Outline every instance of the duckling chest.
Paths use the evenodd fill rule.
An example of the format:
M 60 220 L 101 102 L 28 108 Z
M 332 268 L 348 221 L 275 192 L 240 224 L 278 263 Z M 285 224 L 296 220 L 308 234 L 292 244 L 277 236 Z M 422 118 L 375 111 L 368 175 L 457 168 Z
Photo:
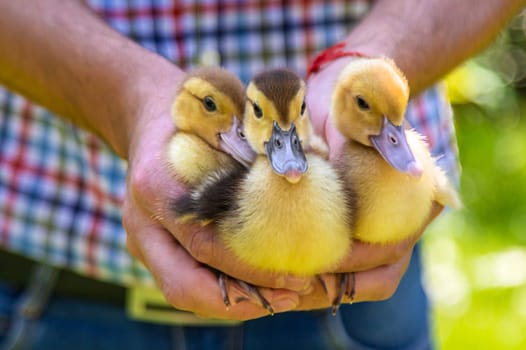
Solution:
M 182 181 L 191 186 L 198 185 L 205 176 L 215 170 L 222 168 L 232 168 L 235 164 L 235 160 L 225 153 L 215 150 L 200 138 L 194 135 L 182 132 L 179 132 L 173 136 L 168 145 L 167 152 L 167 160 L 176 177 L 179 177 Z
M 347 166 L 347 178 L 349 185 L 356 194 L 357 204 L 353 235 L 363 241 L 380 243 L 400 241 L 415 233 L 423 224 L 430 210 L 434 193 L 434 184 L 429 171 L 432 160 L 424 154 L 416 153 L 417 160 L 425 167 L 421 179 L 415 179 L 392 168 L 375 150 L 362 148 L 358 151 L 350 149 L 346 160 Z
M 343 187 L 334 170 L 325 162 L 315 156 L 308 157 L 309 170 L 297 184 L 291 184 L 286 179 L 275 174 L 270 168 L 265 158 L 258 159 L 242 184 L 241 193 L 235 215 L 222 226 L 223 231 L 228 235 L 227 242 L 233 251 L 247 262 L 257 267 L 300 274 L 310 274 L 322 272 L 338 263 L 348 251 L 350 244 L 349 208 Z

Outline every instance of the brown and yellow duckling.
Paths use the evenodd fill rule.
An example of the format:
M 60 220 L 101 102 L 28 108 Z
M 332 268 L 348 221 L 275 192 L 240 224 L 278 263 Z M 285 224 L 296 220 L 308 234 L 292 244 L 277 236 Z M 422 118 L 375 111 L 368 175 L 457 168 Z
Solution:
M 241 123 L 244 108 L 245 94 L 245 88 L 241 82 L 236 76 L 224 69 L 217 67 L 204 67 L 192 71 L 179 86 L 172 108 L 172 118 L 176 127 L 176 132 L 168 144 L 167 155 L 168 164 L 173 168 L 176 176 L 189 186 L 194 186 L 200 183 L 206 175 L 218 169 L 232 169 L 238 167 L 240 162 L 245 166 L 249 166 L 255 155 L 242 134 Z
M 301 275 L 312 275 L 327 271 L 341 261 L 350 248 L 350 222 L 351 214 L 346 191 L 332 166 L 311 147 L 315 138 L 305 101 L 305 84 L 295 73 L 284 69 L 266 70 L 253 78 L 247 89 L 247 99 L 244 118 L 244 130 L 247 140 L 258 155 L 253 165 L 237 187 L 232 212 L 218 223 L 222 238 L 234 253 L 245 262 L 257 268 Z

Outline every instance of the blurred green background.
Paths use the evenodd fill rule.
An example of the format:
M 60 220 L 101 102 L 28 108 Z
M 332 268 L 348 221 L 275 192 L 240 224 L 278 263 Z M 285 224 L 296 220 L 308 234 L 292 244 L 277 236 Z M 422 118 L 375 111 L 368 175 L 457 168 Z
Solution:
M 465 208 L 458 212 L 448 212 L 433 223 L 423 238 L 424 256 L 426 269 L 425 283 L 433 303 L 434 323 L 440 349 L 526 349 L 526 33 L 526 14 L 516 17 L 491 47 L 450 74 L 446 80 L 455 118 L 462 170 L 461 191 Z

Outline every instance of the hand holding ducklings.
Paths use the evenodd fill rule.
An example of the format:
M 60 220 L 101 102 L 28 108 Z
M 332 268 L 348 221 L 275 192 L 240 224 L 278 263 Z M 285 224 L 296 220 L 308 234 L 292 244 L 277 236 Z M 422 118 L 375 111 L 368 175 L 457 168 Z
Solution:
M 330 165 L 323 166 L 324 150 L 313 134 L 303 98 L 304 88 L 298 78 L 286 70 L 269 70 L 254 78 L 247 90 L 247 105 L 245 110 L 244 131 L 249 142 L 259 156 L 246 173 L 230 176 L 228 171 L 217 172 L 182 203 L 201 220 L 215 220 L 218 225 L 220 241 L 241 261 L 258 269 L 307 275 L 313 275 L 328 271 L 350 251 L 351 224 L 354 237 L 366 240 L 371 237 L 361 233 L 371 228 L 361 222 L 364 217 L 373 222 L 378 221 L 378 215 L 393 214 L 383 207 L 368 215 L 360 212 L 360 205 L 371 206 L 367 201 L 374 184 L 363 185 L 361 189 L 356 183 L 368 177 L 361 172 L 354 179 L 354 165 L 367 173 L 381 167 L 380 172 L 388 172 L 387 178 L 394 177 L 395 181 L 380 184 L 378 188 L 388 188 L 387 194 L 401 185 L 402 195 L 407 188 L 404 176 L 397 177 L 399 172 L 407 172 L 414 177 L 420 176 L 423 170 L 413 156 L 409 147 L 405 142 L 403 128 L 394 126 L 385 120 L 387 115 L 394 116 L 397 124 L 401 125 L 408 97 L 406 81 L 397 79 L 402 75 L 396 69 L 391 77 L 386 78 L 382 61 L 380 66 L 364 73 L 362 77 L 354 75 L 347 67 L 334 89 L 320 89 L 331 92 L 331 114 L 356 114 L 351 106 L 358 102 L 360 108 L 369 110 L 368 103 L 379 103 L 380 121 L 373 120 L 372 125 L 361 125 L 356 121 L 352 128 L 347 127 L 347 119 L 335 122 L 343 133 L 356 129 L 366 134 L 359 140 L 371 147 L 367 133 L 374 129 L 373 133 L 381 135 L 380 126 L 385 125 L 385 134 L 399 138 L 402 145 L 394 161 L 385 153 L 389 151 L 378 137 L 370 136 L 374 142 L 382 145 L 379 150 L 384 159 L 374 150 L 379 166 L 368 161 L 360 163 L 362 150 L 351 149 L 339 154 L 336 167 L 340 172 L 341 178 L 330 172 L 334 170 Z M 337 308 L 344 293 L 352 300 L 377 300 L 392 294 L 408 263 L 415 240 L 405 238 L 418 237 L 424 229 L 428 214 L 433 218 L 441 207 L 432 205 L 433 189 L 429 179 L 422 187 L 411 188 L 416 192 L 425 192 L 418 206 L 424 207 L 413 227 L 404 232 L 404 226 L 390 238 L 380 240 L 383 244 L 394 240 L 404 253 L 391 264 L 377 268 L 378 261 L 389 258 L 384 249 L 375 249 L 376 255 L 371 255 L 368 248 L 361 250 L 368 253 L 365 259 L 374 269 L 344 279 L 332 302 L 333 311 Z M 330 301 L 324 289 L 322 299 L 315 294 L 304 297 L 302 308 L 318 308 Z M 342 95 L 356 80 L 365 90 L 358 97 Z M 356 194 L 358 205 L 339 197 L 349 194 L 339 181 L 349 182 L 349 191 Z M 301 145 L 308 150 L 309 162 L 315 162 L 309 174 Z M 362 260 L 359 246 L 353 247 L 350 260 Z M 386 277 L 377 280 L 378 275 L 391 275 L 392 287 L 386 284 Z M 328 255 L 323 252 L 326 246 L 330 251 L 342 253 Z M 310 249 L 306 242 L 316 242 L 314 251 Z M 385 201 L 385 194 L 381 193 L 373 197 Z M 361 296 L 354 294 L 359 283 Z M 347 244 L 334 239 L 339 237 L 346 239 Z M 290 190 L 301 189 L 296 197 Z M 370 98 L 367 88 L 377 94 Z M 427 167 L 432 167 L 431 159 L 427 154 L 428 162 Z M 373 177 L 376 181 L 384 180 L 383 176 Z M 222 205 L 216 207 L 217 194 Z M 272 310 L 271 304 L 264 303 L 265 308 Z M 342 141 L 341 146 L 349 147 L 348 142 Z M 375 80 L 376 73 L 385 78 Z M 452 188 L 450 200 L 455 200 Z M 395 69 L 394 65 L 387 65 L 388 69 Z M 309 238 L 309 232 L 314 232 L 315 236 Z M 335 260 L 327 260 L 327 256 L 333 256 Z M 435 174 L 423 173 L 432 178 Z M 317 162 L 321 153 L 322 163 Z M 338 229 L 339 222 L 345 229 Z M 334 204 L 328 210 L 327 203 Z M 318 216 L 329 214 L 325 219 Z
M 350 281 L 351 286 L 346 286 L 348 296 L 351 300 L 376 300 L 383 299 L 391 295 L 396 288 L 397 284 L 406 268 L 411 255 L 412 247 L 426 226 L 441 210 L 441 206 L 430 202 L 428 209 L 429 215 L 420 214 L 420 224 L 414 230 L 401 237 L 394 239 L 395 244 L 385 244 L 381 246 L 364 245 L 359 242 L 353 245 L 352 254 L 337 270 L 343 272 L 361 270 L 365 271 L 356 273 Z M 252 146 L 258 153 L 265 154 L 268 158 L 268 162 L 272 167 L 274 173 L 281 174 L 286 181 L 293 185 L 299 181 L 306 168 L 301 166 L 301 159 L 296 158 L 292 163 L 282 159 L 283 155 L 272 148 L 274 139 L 282 141 L 290 136 L 280 124 L 279 120 L 285 120 L 286 125 L 292 126 L 289 131 L 293 138 L 299 136 L 296 132 L 294 123 L 290 124 L 286 117 L 281 116 L 268 119 L 275 124 L 269 128 L 256 127 L 247 129 L 247 133 L 253 133 L 249 138 L 249 142 L 253 142 Z M 267 250 L 263 249 L 247 249 L 246 241 L 251 243 L 252 239 L 225 239 L 226 234 L 220 234 L 221 239 L 216 241 L 216 251 L 220 251 L 219 257 L 224 254 L 228 255 L 228 250 L 234 250 L 237 259 L 242 262 L 260 268 L 272 271 L 297 273 L 296 267 L 301 265 L 294 263 L 287 268 L 282 269 L 273 265 L 272 253 L 280 249 L 279 245 L 271 244 L 272 248 Z M 262 116 L 270 113 L 279 116 L 282 110 L 290 113 L 289 102 L 282 92 L 277 94 L 278 98 L 283 98 L 285 107 L 275 107 L 281 103 L 271 100 L 267 101 L 268 96 L 265 95 L 265 86 L 259 86 L 255 83 L 249 86 L 247 108 L 249 112 L 244 115 L 252 115 L 256 118 L 246 120 L 250 123 L 254 120 L 263 119 Z M 329 306 L 330 301 L 327 297 L 326 290 L 321 293 L 315 293 L 304 296 L 302 300 L 301 309 L 309 309 Z M 340 137 L 327 139 L 334 148 L 335 144 L 342 149 L 346 143 L 345 139 L 341 137 L 340 133 L 346 130 L 340 126 L 340 131 L 336 131 L 325 115 L 325 119 L 314 117 L 316 127 L 327 126 L 325 130 L 326 134 L 340 135 Z M 405 168 L 388 157 L 381 162 L 389 162 L 388 166 L 398 169 L 395 171 L 404 171 L 410 173 L 417 178 L 422 170 L 414 159 L 404 163 Z M 220 225 L 226 233 L 236 232 L 240 225 L 240 221 L 236 221 L 235 217 L 244 216 L 241 211 L 232 216 L 223 216 Z M 267 188 L 272 188 L 272 181 L 268 183 L 259 178 L 254 181 L 250 182 L 251 186 L 245 186 L 244 192 L 250 194 L 244 197 L 248 198 L 248 202 L 252 202 L 255 194 L 250 191 L 259 183 L 267 183 L 262 189 L 257 190 L 259 194 Z M 316 98 L 323 100 L 323 92 L 329 92 L 331 100 L 334 86 L 329 89 L 323 88 L 322 84 L 316 87 L 318 94 Z M 308 128 L 301 132 L 300 143 L 311 138 L 316 138 Z M 311 150 L 313 154 L 325 155 L 323 147 L 312 146 Z M 407 99 L 401 99 L 401 105 L 394 109 L 398 114 L 403 113 Z M 336 152 L 333 147 L 329 157 L 338 159 L 340 152 Z M 249 204 L 242 205 L 238 204 L 233 207 L 239 211 L 240 207 L 246 207 L 250 209 L 255 209 Z M 358 99 L 349 99 L 356 103 L 361 103 L 365 106 L 369 102 Z M 302 271 L 298 273 L 317 273 L 322 272 L 318 267 L 317 270 Z M 241 235 L 252 230 L 244 228 L 239 231 Z M 271 195 L 265 203 L 275 203 Z M 252 172 L 257 175 L 265 172 L 260 169 Z M 454 202 L 454 191 L 446 201 L 450 200 Z M 266 136 L 260 146 L 259 140 L 261 135 Z M 261 220 L 254 219 L 256 226 L 260 226 Z M 237 249 L 236 244 L 240 242 L 246 242 Z M 263 255 L 266 251 L 271 253 L 271 257 Z M 253 219 L 242 220 L 243 225 Z M 359 284 L 359 292 L 355 294 L 355 288 Z M 302 115 L 305 107 L 299 105 Z M 308 141 L 304 143 L 307 148 L 311 147 Z M 383 120 L 379 124 L 390 125 Z M 255 210 L 259 212 L 265 212 L 268 208 L 261 210 Z M 332 103 L 331 108 L 337 108 L 336 104 Z M 297 164 L 288 170 L 290 164 Z M 341 86 L 349 82 L 339 82 Z M 314 104 L 317 102 L 312 102 L 309 97 L 309 103 Z M 395 131 L 402 128 L 395 126 Z M 393 126 L 388 129 L 392 133 Z M 262 110 L 260 103 L 265 105 Z M 312 197 L 318 198 L 319 193 Z M 312 109 L 316 111 L 316 105 Z M 229 219 L 234 217 L 233 222 Z M 324 104 L 328 105 L 325 99 Z M 322 142 L 313 145 L 323 144 Z M 256 244 L 261 248 L 261 244 Z M 277 114 L 276 109 L 280 110 Z M 330 81 L 329 85 L 334 83 Z M 207 261 L 208 257 L 203 260 Z M 279 224 L 278 220 L 275 224 Z

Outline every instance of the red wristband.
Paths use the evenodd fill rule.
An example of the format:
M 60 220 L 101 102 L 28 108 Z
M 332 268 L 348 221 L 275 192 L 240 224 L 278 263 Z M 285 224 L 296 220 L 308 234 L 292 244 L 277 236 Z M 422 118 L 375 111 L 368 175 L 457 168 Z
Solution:
M 342 49 L 347 45 L 343 41 L 326 49 L 317 55 L 310 63 L 307 69 L 307 78 L 313 74 L 321 70 L 323 66 L 339 58 L 344 57 L 367 57 L 367 55 L 357 51 L 349 51 Z

